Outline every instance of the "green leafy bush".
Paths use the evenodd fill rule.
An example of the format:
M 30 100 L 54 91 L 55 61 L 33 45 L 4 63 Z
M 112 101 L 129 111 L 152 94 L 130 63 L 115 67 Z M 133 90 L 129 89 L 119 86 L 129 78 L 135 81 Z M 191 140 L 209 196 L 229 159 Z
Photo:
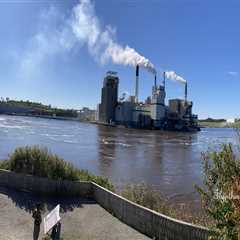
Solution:
M 0 162 L 0 169 L 3 169 L 10 170 L 10 164 L 9 160 L 3 160 L 1 161 Z
M 240 159 L 234 154 L 233 149 L 231 144 L 224 144 L 219 152 L 208 153 L 203 155 L 204 163 L 204 187 L 196 187 L 201 195 L 206 213 L 213 219 L 214 223 L 211 229 L 212 233 L 210 237 L 211 240 L 236 240 L 240 239 Z
M 19 173 L 23 173 L 41 177 L 45 177 L 56 180 L 70 180 L 74 181 L 77 180 L 88 181 L 92 181 L 112 191 L 115 190 L 113 186 L 107 178 L 100 176 L 96 176 L 92 174 L 85 170 L 81 170 L 75 167 L 70 163 L 65 161 L 57 156 L 53 154 L 46 148 L 41 148 L 37 146 L 29 147 L 31 146 L 27 146 L 18 148 L 11 154 L 9 160 L 2 161 L 0 164 L 0 168 L 10 170 Z

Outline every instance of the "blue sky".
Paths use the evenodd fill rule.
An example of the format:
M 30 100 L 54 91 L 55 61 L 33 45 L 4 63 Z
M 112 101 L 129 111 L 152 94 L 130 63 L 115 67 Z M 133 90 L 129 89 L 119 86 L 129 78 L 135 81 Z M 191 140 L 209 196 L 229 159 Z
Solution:
M 240 30 L 239 26 L 240 18 L 240 0 L 221 1 L 217 0 L 171 0 L 124 0 L 118 1 L 110 0 L 90 1 L 95 10 L 91 13 L 98 22 L 99 29 L 108 33 L 117 46 L 129 46 L 152 62 L 160 76 L 162 70 L 173 70 L 188 81 L 189 89 L 189 97 L 194 103 L 194 112 L 198 114 L 200 118 L 211 117 L 225 118 L 240 117 L 238 109 L 240 101 L 239 91 L 240 87 Z M 86 106 L 94 108 L 99 101 L 103 78 L 107 70 L 116 70 L 120 78 L 120 93 L 125 91 L 134 94 L 134 67 L 114 63 L 110 57 L 105 61 L 101 60 L 105 42 L 101 45 L 99 49 L 89 43 L 94 35 L 89 29 L 95 31 L 90 27 L 85 30 L 89 36 L 83 36 L 81 26 L 77 26 L 77 31 L 73 34 L 69 25 L 72 21 L 73 11 L 79 4 L 79 0 L 41 0 L 37 1 L 25 0 L 0 0 L 0 96 L 15 99 L 28 99 L 34 101 L 38 101 L 60 107 L 79 108 Z M 140 78 L 140 99 L 144 100 L 150 94 L 153 81 L 153 75 L 141 67 Z M 177 82 L 167 81 L 167 98 L 183 97 L 184 91 L 183 85 Z M 159 75 L 158 81 L 163 80 Z

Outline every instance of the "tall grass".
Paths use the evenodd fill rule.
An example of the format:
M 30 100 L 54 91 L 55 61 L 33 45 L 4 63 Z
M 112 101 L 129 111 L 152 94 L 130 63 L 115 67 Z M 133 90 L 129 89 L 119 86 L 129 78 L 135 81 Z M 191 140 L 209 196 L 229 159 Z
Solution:
M 76 181 L 74 180 L 92 181 L 112 191 L 115 190 L 113 186 L 107 178 L 100 176 L 96 176 L 92 174 L 85 170 L 81 170 L 75 167 L 70 163 L 65 161 L 56 155 L 51 153 L 47 148 L 41 148 L 37 146 L 27 146 L 18 148 L 11 154 L 8 160 L 2 161 L 0 163 L 0 168 L 10 170 L 19 173 L 23 173 L 41 177 L 46 177 L 55 180 L 69 180 Z
M 168 216 L 188 222 L 205 226 L 209 226 L 211 221 L 208 217 L 203 211 L 193 212 L 192 208 L 189 204 L 181 205 L 177 205 L 172 202 L 171 204 L 168 198 L 162 196 L 160 192 L 155 190 L 150 186 L 143 183 L 139 183 L 141 184 L 127 185 L 122 192 L 121 195 L 131 201 L 155 211 Z
M 121 195 L 131 201 L 148 208 L 168 215 L 170 214 L 171 210 L 168 206 L 166 201 L 165 200 L 158 191 L 153 190 L 152 188 L 143 183 L 139 183 L 141 184 L 134 184 L 136 185 L 131 184 L 127 185 L 122 192 Z

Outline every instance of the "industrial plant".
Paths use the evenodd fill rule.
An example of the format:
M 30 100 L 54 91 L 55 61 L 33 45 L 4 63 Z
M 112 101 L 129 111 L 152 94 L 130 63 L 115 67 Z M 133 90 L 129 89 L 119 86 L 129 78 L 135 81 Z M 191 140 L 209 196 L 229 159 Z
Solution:
M 167 106 L 165 103 L 166 93 L 166 79 L 172 77 L 168 74 L 173 72 L 164 72 L 162 84 L 157 85 L 157 78 L 155 73 L 154 84 L 152 88 L 152 96 L 147 98 L 144 103 L 139 101 L 139 65 L 136 65 L 136 73 L 135 94 L 134 96 L 130 96 L 126 99 L 122 98 L 118 98 L 118 94 L 119 78 L 116 72 L 110 71 L 106 73 L 103 84 L 101 95 L 101 103 L 98 105 L 96 117 L 97 122 L 101 124 L 105 124 L 113 126 L 120 125 L 131 128 L 154 129 L 185 131 L 199 131 L 198 122 L 198 116 L 193 114 L 192 111 L 193 103 L 187 99 L 187 82 L 183 81 L 185 88 L 185 99 L 170 99 Z

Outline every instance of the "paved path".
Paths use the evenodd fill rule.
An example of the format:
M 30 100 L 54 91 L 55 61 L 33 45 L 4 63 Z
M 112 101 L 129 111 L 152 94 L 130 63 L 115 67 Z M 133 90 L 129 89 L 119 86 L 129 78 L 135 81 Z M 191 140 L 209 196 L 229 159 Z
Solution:
M 149 238 L 141 234 L 130 227 L 124 224 L 114 217 L 93 201 L 80 199 L 76 198 L 72 199 L 60 198 L 56 199 L 35 197 L 30 194 L 17 192 L 18 191 L 8 190 L 0 188 L 0 240 L 32 240 L 33 224 L 33 220 L 31 216 L 31 212 L 36 203 L 40 202 L 44 203 L 45 209 L 43 214 L 44 216 L 58 203 L 60 203 L 62 208 L 61 210 L 62 226 L 61 235 L 64 240 L 72 240 L 76 239 L 85 240 L 116 240 L 121 239 L 128 240 L 147 240 Z M 43 235 L 43 230 L 41 227 L 41 235 L 38 239 L 42 239 Z

